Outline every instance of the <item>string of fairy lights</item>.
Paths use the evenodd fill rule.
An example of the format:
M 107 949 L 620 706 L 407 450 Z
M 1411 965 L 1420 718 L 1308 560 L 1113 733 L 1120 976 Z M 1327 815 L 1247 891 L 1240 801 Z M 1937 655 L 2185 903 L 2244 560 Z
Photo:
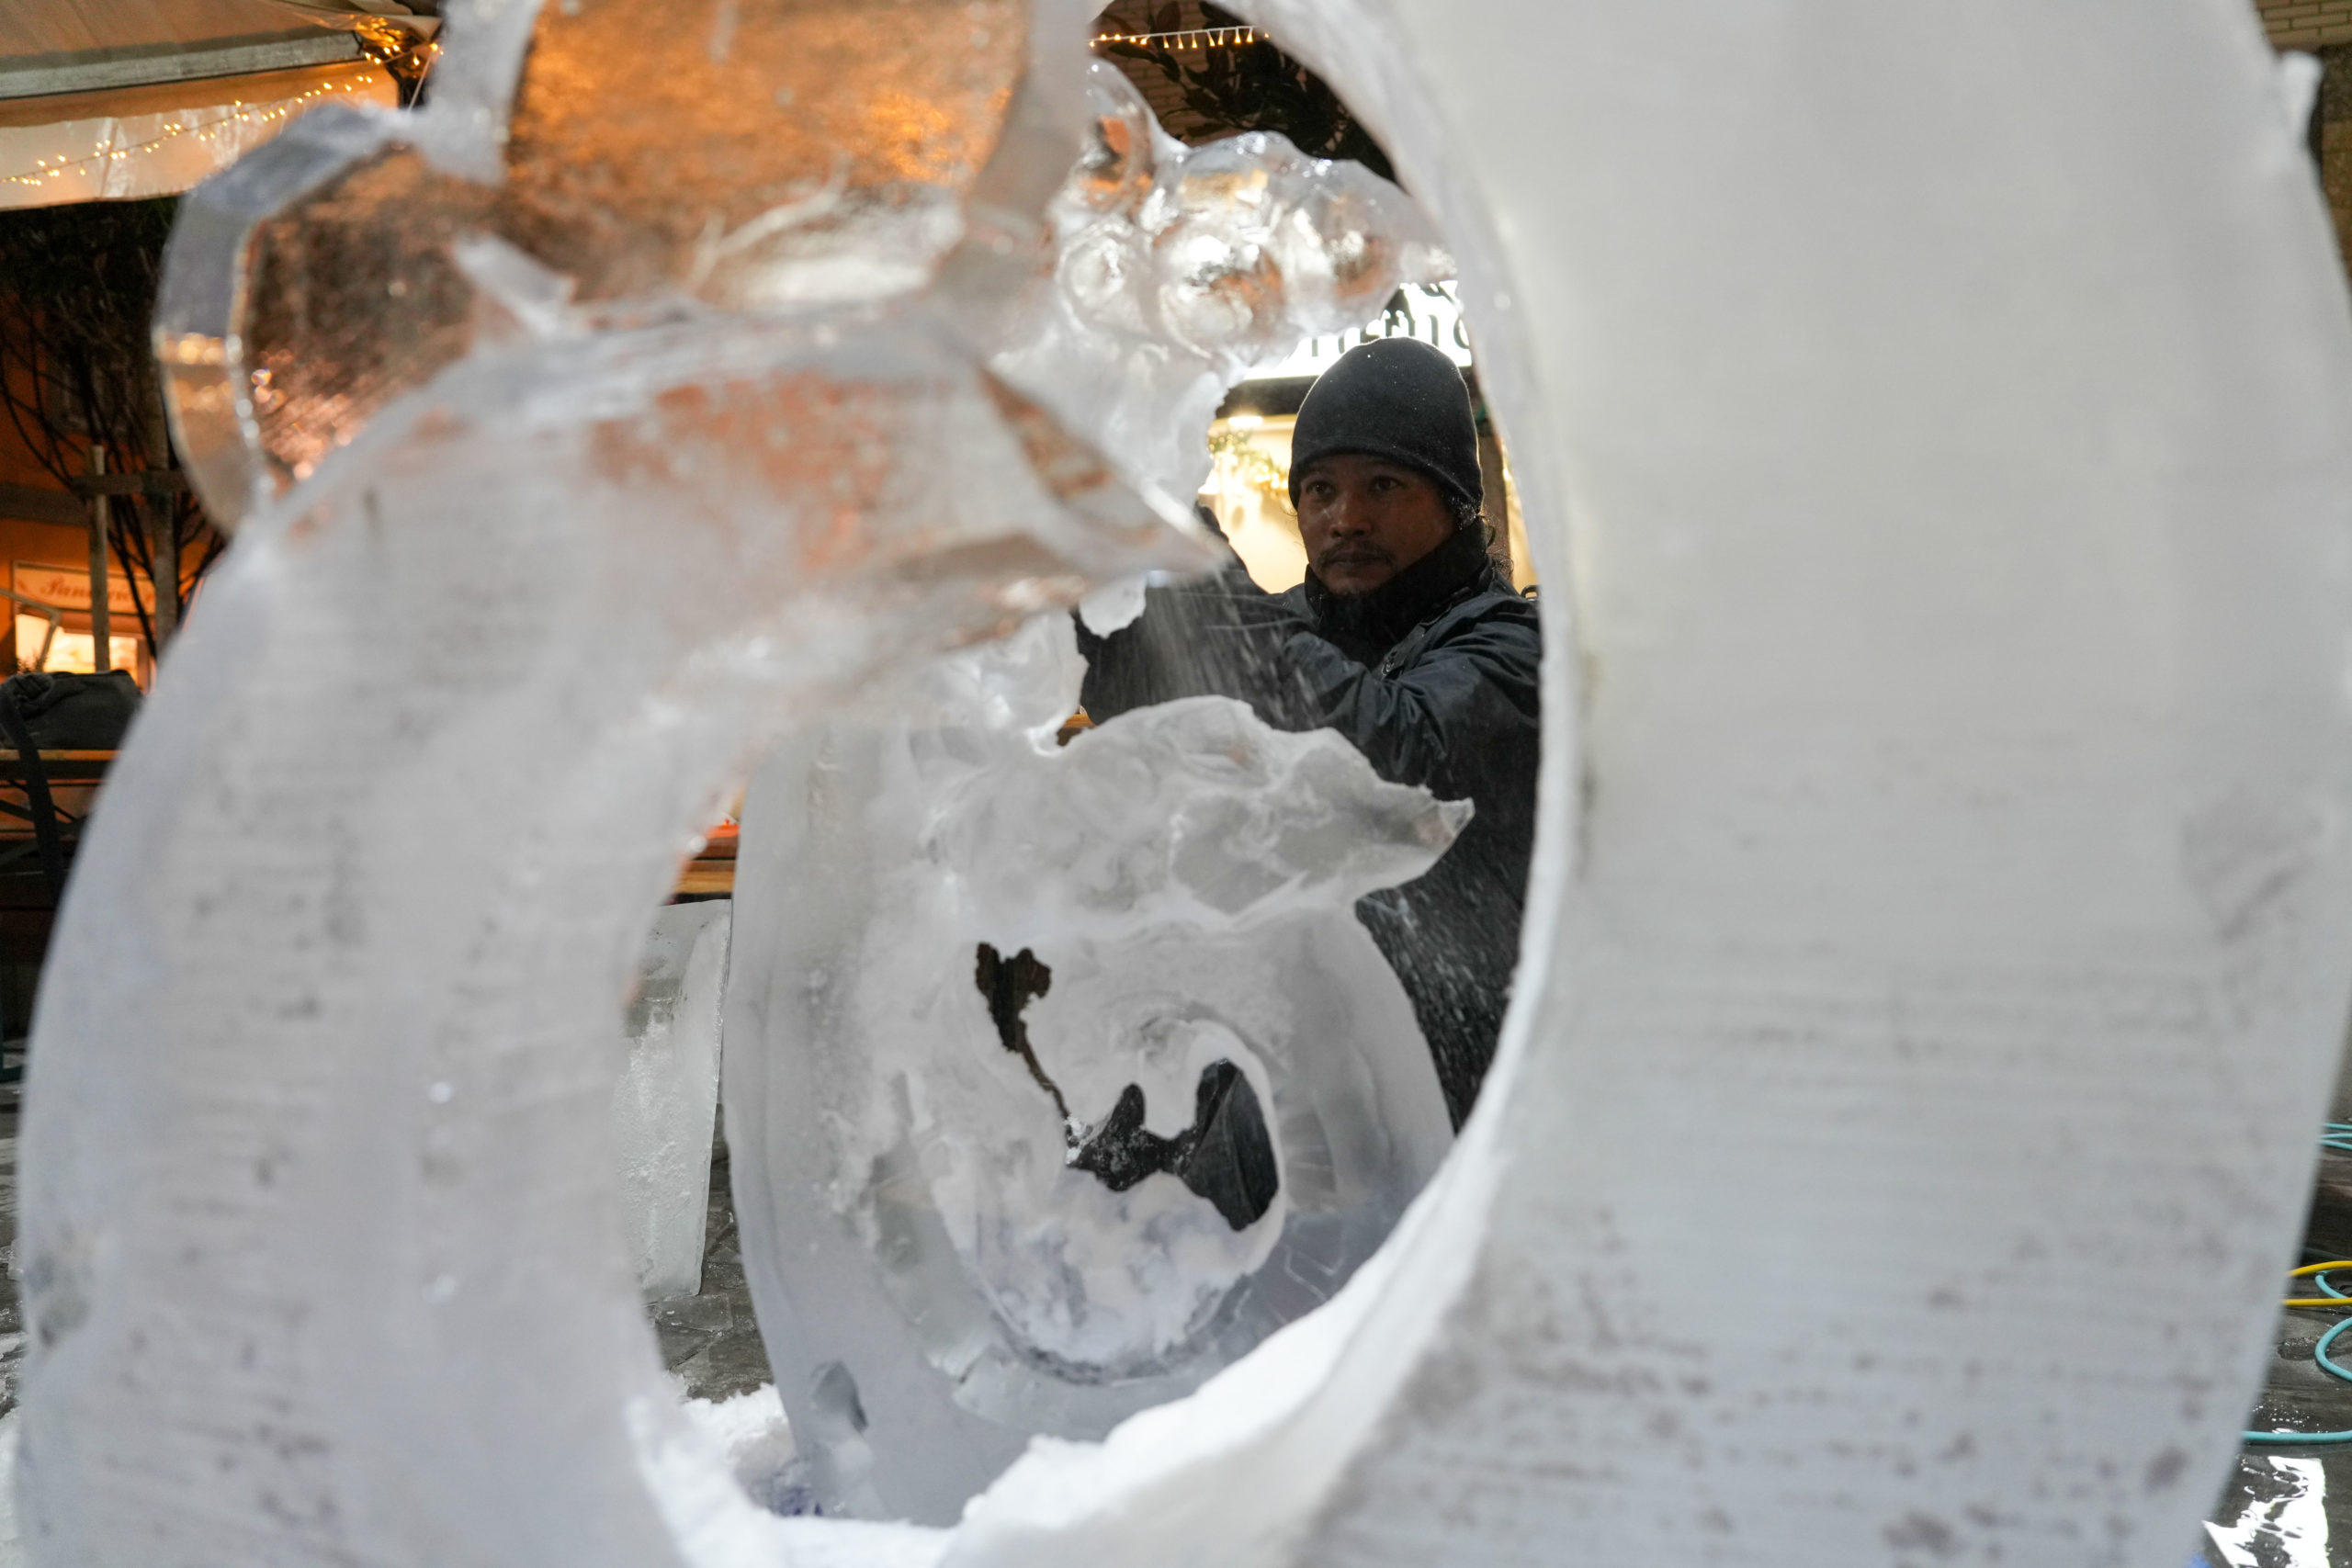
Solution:
M 93 152 L 84 156 L 39 159 L 30 171 L 0 175 L 0 184 L 38 188 L 50 186 L 94 164 L 104 164 L 156 148 L 187 133 L 205 138 L 234 126 L 280 123 L 328 96 L 352 94 L 372 85 L 364 81 L 351 80 L 322 85 L 265 107 L 234 102 L 230 114 L 198 123 L 185 118 L 167 127 L 160 136 L 126 146 L 110 146 L 103 140 L 93 144 Z M 1234 26 L 1140 33 L 1105 33 L 1092 38 L 1096 46 L 1114 43 L 1182 51 L 1250 46 L 1260 41 L 1261 34 L 1255 28 Z
M 1247 46 L 1260 42 L 1261 34 L 1253 28 L 1237 26 L 1197 28 L 1162 32 L 1100 34 L 1093 38 L 1093 44 L 1119 43 L 1149 48 L 1185 51 Z
M 187 133 L 202 138 L 242 125 L 271 125 L 288 119 L 323 97 L 366 90 L 376 84 L 368 78 L 353 78 L 341 83 L 322 85 L 295 96 L 261 107 L 232 101 L 230 114 L 198 122 L 183 119 L 166 128 L 163 134 L 141 142 L 118 147 L 100 140 L 87 156 L 39 159 L 30 172 L 0 175 L 0 183 L 42 188 L 93 164 L 102 164 L 159 147 Z

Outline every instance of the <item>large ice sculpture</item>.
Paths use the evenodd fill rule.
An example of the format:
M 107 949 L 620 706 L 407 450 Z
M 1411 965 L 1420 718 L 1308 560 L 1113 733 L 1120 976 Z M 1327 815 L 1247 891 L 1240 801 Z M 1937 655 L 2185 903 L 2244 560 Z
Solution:
M 1420 874 L 1449 844 L 1469 808 L 1385 783 L 1336 733 L 1283 734 L 1221 697 L 1136 711 L 1057 749 L 1050 735 L 1069 699 L 1049 678 L 1044 705 L 997 725 L 908 734 L 871 728 L 811 733 L 786 746 L 747 798 L 729 1022 L 729 1122 L 745 1253 L 776 1379 L 828 1509 L 945 1523 L 1037 1433 L 1099 1438 L 1124 1416 L 1182 1393 L 1332 1294 L 1384 1239 L 1451 1144 L 1451 1125 L 1408 999 L 1351 911 L 1357 897 Z M 1015 646 L 1031 667 L 1076 659 L 1067 621 L 1035 626 Z M 1008 674 L 1014 661 L 966 656 L 966 669 Z
M 51 954 L 30 1072 L 21 1249 L 34 1337 L 17 1479 L 35 1562 L 746 1568 L 1987 1562 L 2176 1568 L 2228 1461 L 2292 1250 L 2352 979 L 2352 740 L 2343 674 L 2352 598 L 2352 322 L 2307 159 L 2250 11 L 2196 0 L 1667 7 L 1589 0 L 1246 0 L 1367 114 L 1457 250 L 1487 390 L 1510 425 L 1554 639 L 1544 815 L 1513 1020 L 1481 1106 L 1439 1180 L 1341 1296 L 1203 1388 L 1090 1444 L 1041 1443 L 949 1532 L 763 1520 L 665 1410 L 595 1157 L 623 979 L 678 850 L 775 694 L 758 660 L 887 619 L 900 639 L 968 601 L 837 597 L 824 556 L 752 569 L 744 597 L 794 605 L 736 642 L 746 512 L 673 525 L 649 463 L 625 507 L 526 413 L 611 389 L 579 360 L 465 420 L 408 427 L 469 455 L 446 473 L 418 446 L 344 454 L 254 516 L 166 667 L 95 824 Z M 531 6 L 452 21 L 448 169 L 495 175 L 488 82 L 512 78 Z
M 986 300 L 983 267 L 950 298 L 909 286 L 950 265 L 908 212 L 1001 200 L 1025 158 L 1025 11 L 967 6 L 826 8 L 775 0 L 732 9 L 778 107 L 821 63 L 806 35 L 954 17 L 952 37 L 933 30 L 859 45 L 995 73 L 923 100 L 970 131 L 943 165 L 900 170 L 923 189 L 839 210 L 908 265 L 897 294 L 842 300 L 835 268 L 767 238 L 727 253 L 757 276 L 817 269 L 797 310 L 742 309 L 669 224 L 724 247 L 755 215 L 729 179 L 689 179 L 696 154 L 770 182 L 772 204 L 804 167 L 760 140 L 683 151 L 688 168 L 657 197 L 642 189 L 641 146 L 594 125 L 531 221 L 507 221 L 532 186 L 537 88 L 612 62 L 561 44 L 627 6 L 548 7 L 504 140 L 467 118 L 481 106 L 461 71 L 420 118 L 327 118 L 281 140 L 195 200 L 174 241 L 161 340 L 207 496 L 243 513 L 235 558 L 223 563 L 164 674 L 142 736 L 108 783 L 113 840 L 94 836 L 64 917 L 39 1024 L 52 1111 L 27 1133 L 26 1303 L 39 1340 L 27 1409 L 26 1517 L 51 1562 L 151 1561 L 156 1541 L 199 1561 L 286 1561 L 292 1552 L 509 1563 L 660 1560 L 680 1534 L 766 1528 L 724 1480 L 705 1495 L 652 1488 L 654 1469 L 700 1464 L 653 1358 L 607 1162 L 620 1011 L 677 855 L 750 763 L 785 728 L 1071 602 L 1099 581 L 1201 559 L 1181 513 L 1121 484 L 1113 468 L 989 371 L 959 323 Z M 864 137 L 896 147 L 917 78 L 896 71 L 827 83 L 823 165 Z M 511 32 L 515 11 L 488 6 L 452 18 L 453 48 Z M 458 153 L 487 149 L 506 162 L 503 184 L 475 180 Z M 1010 55 L 970 56 L 970 35 L 1001 15 Z M 280 386 L 269 355 L 300 362 L 304 391 Z M 207 1498 L 138 1478 L 200 1474 Z M 116 939 L 142 953 L 134 975 L 107 955 Z
M 440 1487 L 508 1562 L 543 1528 L 587 1551 L 652 1551 L 662 1531 L 641 1491 L 609 1493 L 592 1506 L 503 1501 L 537 1488 L 544 1443 L 583 1474 L 617 1463 L 661 1429 L 624 1422 L 630 1402 L 664 1402 L 605 1164 L 622 996 L 678 855 L 757 749 L 793 717 L 838 706 L 948 648 L 1182 543 L 1146 513 L 1125 533 L 1071 508 L 1033 468 L 1019 405 L 943 339 L 911 322 L 842 334 L 830 347 L 803 326 L 689 320 L 636 333 L 558 340 L 457 365 L 326 460 L 285 504 L 253 514 L 161 689 L 194 690 L 185 722 L 153 724 L 108 784 L 119 820 L 165 800 L 178 851 L 91 844 L 40 1013 L 50 1106 L 103 1106 L 112 1083 L 136 1076 L 141 1103 L 96 1142 L 28 1133 L 27 1302 L 41 1339 L 28 1419 L 34 1509 L 62 1562 L 107 1562 L 107 1540 L 169 1534 L 179 1505 L 160 1492 L 118 1506 L 114 1468 L 190 1443 L 217 1457 L 244 1445 L 208 1416 L 266 1365 L 279 1427 L 302 1436 L 281 1461 L 243 1468 L 231 1507 L 406 1511 L 302 1456 L 378 1442 L 415 1450 L 401 1484 Z M 105 1146 L 134 1148 L 175 1187 L 225 1169 L 215 1199 L 146 1225 Z M 128 986 L 71 932 L 87 919 L 141 933 L 146 979 Z M 427 1438 L 474 1398 L 503 1402 L 464 1445 Z M 146 1389 L 160 1376 L 184 1390 L 189 1427 L 154 1420 Z M 153 1070 L 124 1055 L 162 1043 Z

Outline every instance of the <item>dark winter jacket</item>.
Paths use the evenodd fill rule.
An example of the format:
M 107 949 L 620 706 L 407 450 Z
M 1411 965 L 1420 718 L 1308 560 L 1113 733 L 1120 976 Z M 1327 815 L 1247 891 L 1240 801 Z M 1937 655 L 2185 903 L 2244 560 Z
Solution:
M 1420 879 L 1361 900 L 1357 912 L 1410 996 L 1456 1125 L 1465 1117 L 1493 1055 L 1515 965 L 1532 836 L 1540 738 L 1540 632 L 1536 606 L 1514 592 L 1473 534 L 1463 533 L 1370 595 L 1332 596 L 1315 578 L 1280 596 L 1258 591 L 1237 563 L 1205 582 L 1149 592 L 1142 618 L 1104 638 L 1079 630 L 1090 669 L 1081 701 L 1096 720 L 1149 704 L 1214 693 L 1247 701 L 1267 722 L 1286 729 L 1336 728 L 1359 749 L 1384 778 L 1476 803 L 1476 816 L 1446 854 Z

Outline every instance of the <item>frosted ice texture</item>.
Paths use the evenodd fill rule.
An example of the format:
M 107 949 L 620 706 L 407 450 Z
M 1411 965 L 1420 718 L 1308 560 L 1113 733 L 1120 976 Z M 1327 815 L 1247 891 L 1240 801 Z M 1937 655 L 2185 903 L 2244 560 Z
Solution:
M 0 1485 L 0 1568 L 23 1568 L 28 1560 L 18 1524 L 14 1485 Z M 23 1416 L 19 1407 L 0 1417 L 0 1477 L 13 1477 L 16 1472 Z
M 627 1055 L 613 1098 L 612 1143 L 622 1190 L 624 1223 L 639 1287 L 652 1300 L 695 1294 L 700 1286 L 719 1083 L 719 1014 L 730 921 L 726 899 L 668 905 L 656 916 L 623 1031 Z
M 247 525 L 170 658 L 149 720 L 108 783 L 107 818 L 130 827 L 90 839 L 46 980 L 38 1111 L 27 1134 L 26 1302 L 40 1339 L 28 1371 L 26 1514 L 51 1563 L 122 1563 L 191 1528 L 187 1493 L 119 1478 L 187 1471 L 207 1476 L 197 1555 L 262 1563 L 394 1538 L 384 1560 L 420 1563 L 663 1562 L 684 1543 L 724 1539 L 773 1559 L 780 1538 L 678 1421 L 620 1236 L 609 1139 L 623 999 L 677 860 L 766 745 L 811 716 L 843 711 L 1111 578 L 1196 560 L 1190 542 L 922 309 L 775 320 L 684 309 L 505 335 L 391 406 Z M 266 1397 L 267 1437 L 218 1416 Z M 126 984 L 117 942 L 142 953 Z
M 729 1121 L 741 1224 L 770 1354 L 819 1497 L 831 1510 L 944 1522 L 1035 1434 L 1098 1438 L 1122 1416 L 1187 1390 L 1334 1292 L 1380 1242 L 1452 1143 L 1447 1116 L 1407 998 L 1351 913 L 1357 897 L 1420 874 L 1453 839 L 1470 808 L 1383 782 L 1337 734 L 1274 732 L 1233 701 L 1208 697 L 1127 714 L 1057 749 L 1038 716 L 1066 709 L 1075 655 L 1066 618 L 1037 624 L 998 653 L 961 656 L 938 679 L 950 689 L 994 685 L 1001 725 L 913 732 L 840 728 L 787 744 L 746 798 L 729 1009 Z M 1247 1224 L 1166 1169 L 1115 1190 L 1079 1159 L 1130 1095 L 1151 1138 L 1178 1139 L 1195 1120 L 1204 1074 L 1237 1068 L 1262 1112 L 1278 1188 Z M 1035 959 L 1047 976 L 994 1018 L 981 965 Z
M 1037 288 L 992 362 L 997 369 L 1172 495 L 1193 495 L 1210 472 L 1204 436 L 1219 401 L 1253 366 L 1283 357 L 1308 337 L 1353 328 L 1376 315 L 1399 286 L 1450 278 L 1454 267 L 1419 207 L 1400 189 L 1354 163 L 1310 159 L 1279 133 L 1253 132 L 1191 148 L 1164 133 L 1138 92 L 1113 64 L 1097 60 L 1087 76 L 1095 124 L 1084 158 L 1050 209 L 1057 250 L 1050 287 Z
M 948 1533 L 763 1517 L 660 1385 L 600 1160 L 620 996 L 677 854 L 784 700 L 852 693 L 969 629 L 960 594 L 878 593 L 877 564 L 739 555 L 776 530 L 821 538 L 833 505 L 686 503 L 640 471 L 612 494 L 593 440 L 555 441 L 512 410 L 603 398 L 641 418 L 632 384 L 585 364 L 450 406 L 255 521 L 205 594 L 107 789 L 51 953 L 30 1071 L 20 1250 L 33 1339 L 17 1483 L 37 1562 L 97 1568 L 183 1560 L 267 1564 L 1053 1568 L 1968 1560 L 2175 1568 L 2227 1463 L 2297 1231 L 2352 976 L 2344 682 L 2352 365 L 2341 265 L 2252 14 L 2189 0 L 1687 8 L 1499 0 L 1251 0 L 1369 118 L 1453 238 L 1546 581 L 1571 581 L 1565 519 L 1577 502 L 1576 635 L 1554 594 L 1553 756 L 1518 1005 L 1484 1100 L 1450 1167 L 1348 1291 L 1202 1389 L 1091 1444 L 1041 1443 Z M 482 6 L 516 58 L 532 8 Z M 488 121 L 497 95 L 447 97 Z
M 1508 424 L 1528 513 L 1548 593 L 1546 801 L 1515 1010 L 1482 1100 L 1445 1175 L 1342 1299 L 1182 1404 L 1145 1413 L 1099 1446 L 1039 1446 L 965 1516 L 952 1568 L 1730 1562 L 2181 1562 L 2232 1457 L 2299 1232 L 2352 967 L 2352 758 L 2344 691 L 2352 365 L 2341 261 L 2253 15 L 2194 3 L 2051 7 L 2003 0 L 1945 29 L 1918 11 L 1802 4 L 1759 10 L 1257 0 L 1247 8 L 1350 94 L 1459 247 L 1484 387 Z

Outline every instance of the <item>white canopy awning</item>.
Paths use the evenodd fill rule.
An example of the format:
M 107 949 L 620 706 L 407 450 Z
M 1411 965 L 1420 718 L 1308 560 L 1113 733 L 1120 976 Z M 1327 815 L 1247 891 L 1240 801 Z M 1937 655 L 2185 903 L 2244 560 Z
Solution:
M 378 16 L 403 27 L 430 31 L 430 0 L 43 0 L 0 7 L 0 209 L 170 194 L 187 188 L 277 133 L 294 115 L 323 102 L 351 98 L 390 104 L 398 96 L 390 76 L 368 60 L 345 24 Z

